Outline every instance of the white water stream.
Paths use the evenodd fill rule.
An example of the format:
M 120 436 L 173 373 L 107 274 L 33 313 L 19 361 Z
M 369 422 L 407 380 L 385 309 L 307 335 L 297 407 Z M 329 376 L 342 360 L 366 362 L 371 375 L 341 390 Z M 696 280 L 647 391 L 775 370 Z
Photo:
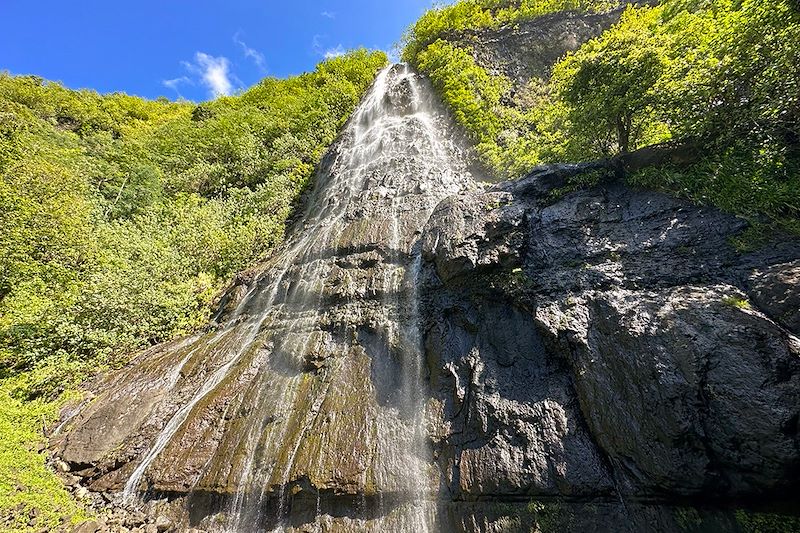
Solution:
M 243 532 L 291 529 L 294 494 L 287 489 L 300 481 L 316 493 L 316 527 L 321 528 L 336 518 L 326 514 L 322 492 L 335 488 L 334 480 L 343 476 L 325 465 L 346 463 L 342 449 L 325 447 L 348 427 L 321 434 L 318 428 L 345 422 L 331 406 L 343 387 L 338 372 L 350 359 L 371 356 L 371 384 L 356 383 L 353 388 L 371 392 L 358 400 L 364 415 L 353 415 L 353 439 L 362 434 L 364 452 L 355 460 L 359 474 L 354 492 L 360 494 L 362 511 L 368 507 L 367 492 L 403 498 L 400 507 L 385 510 L 382 498 L 377 518 L 347 516 L 354 530 L 428 531 L 432 526 L 431 505 L 436 489 L 429 473 L 431 461 L 424 428 L 425 412 L 424 365 L 417 284 L 422 261 L 414 246 L 419 232 L 439 200 L 469 187 L 472 182 L 462 152 L 443 125 L 446 120 L 432 91 L 417 74 L 402 64 L 383 69 L 350 121 L 305 204 L 303 223 L 233 314 L 230 322 L 213 338 L 232 336 L 220 345 L 219 367 L 212 371 L 187 402 L 171 416 L 126 483 L 124 497 L 131 504 L 149 485 L 151 468 L 199 408 L 257 352 L 267 350 L 267 362 L 239 397 L 248 415 L 238 427 L 236 436 L 226 434 L 216 453 L 227 456 L 236 490 L 214 527 L 222 531 Z M 170 389 L 180 385 L 183 370 L 201 346 L 187 352 L 168 377 Z M 382 259 L 365 270 L 348 266 L 350 258 L 372 253 Z M 325 363 L 312 380 L 304 369 L 309 357 L 321 352 Z M 321 442 L 315 459 L 309 462 L 307 446 L 312 438 Z M 385 513 L 398 515 L 391 524 L 380 517 Z M 364 331 L 376 339 L 362 347 Z

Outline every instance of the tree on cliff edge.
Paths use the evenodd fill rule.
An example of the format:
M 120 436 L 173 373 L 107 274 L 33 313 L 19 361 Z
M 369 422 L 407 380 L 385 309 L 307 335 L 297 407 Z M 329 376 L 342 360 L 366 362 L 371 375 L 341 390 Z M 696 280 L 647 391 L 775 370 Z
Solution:
M 556 66 L 553 77 L 558 93 L 566 106 L 567 118 L 577 136 L 574 143 L 584 145 L 575 147 L 583 152 L 587 150 L 605 156 L 627 152 L 638 147 L 646 127 L 652 122 L 650 115 L 656 96 L 653 89 L 667 65 L 662 46 L 649 29 L 652 19 L 651 9 L 629 9 L 625 14 L 623 22 L 599 38 L 591 41 Z

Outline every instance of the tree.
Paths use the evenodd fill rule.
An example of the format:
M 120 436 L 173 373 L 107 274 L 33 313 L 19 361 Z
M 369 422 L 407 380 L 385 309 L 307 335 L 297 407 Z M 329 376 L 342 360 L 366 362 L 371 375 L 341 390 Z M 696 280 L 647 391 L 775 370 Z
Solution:
M 558 94 L 564 103 L 578 141 L 582 140 L 589 150 L 607 156 L 617 152 L 628 152 L 639 145 L 658 98 L 653 89 L 666 67 L 667 62 L 663 47 L 650 28 L 654 20 L 655 10 L 629 8 L 618 25 L 585 45 L 556 66 L 552 77 Z

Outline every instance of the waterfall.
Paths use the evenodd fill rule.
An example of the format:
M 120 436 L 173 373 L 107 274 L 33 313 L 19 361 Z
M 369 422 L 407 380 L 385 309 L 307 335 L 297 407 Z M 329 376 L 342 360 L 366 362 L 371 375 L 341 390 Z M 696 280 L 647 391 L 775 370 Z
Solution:
M 306 201 L 302 218 L 227 321 L 215 332 L 200 337 L 163 359 L 171 361 L 153 413 L 160 413 L 135 442 L 146 442 L 124 487 L 125 501 L 134 506 L 146 494 L 184 493 L 194 509 L 203 508 L 202 529 L 235 532 L 294 530 L 298 527 L 325 529 L 335 522 L 341 531 L 428 531 L 435 528 L 435 501 L 439 486 L 425 430 L 425 368 L 417 286 L 422 260 L 415 245 L 422 228 L 441 199 L 472 188 L 471 154 L 456 141 L 458 133 L 427 82 L 406 65 L 392 65 L 381 72 L 324 161 Z M 134 386 L 114 391 L 121 400 Z

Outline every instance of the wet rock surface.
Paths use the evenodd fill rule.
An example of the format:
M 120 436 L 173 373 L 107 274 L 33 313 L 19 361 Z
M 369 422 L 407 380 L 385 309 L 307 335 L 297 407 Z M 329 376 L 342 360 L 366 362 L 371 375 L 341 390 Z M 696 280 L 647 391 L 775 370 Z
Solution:
M 793 261 L 788 263 L 774 264 L 754 270 L 749 280 L 749 293 L 758 307 L 764 310 L 780 324 L 796 335 L 800 335 L 800 293 L 797 289 L 800 284 L 800 261 Z
M 181 531 L 192 528 L 213 531 L 265 531 L 277 528 L 313 529 L 317 525 L 345 531 L 425 530 L 439 483 L 423 430 L 425 399 L 417 288 L 419 233 L 437 204 L 447 196 L 476 187 L 471 171 L 472 155 L 425 80 L 405 66 L 396 65 L 383 71 L 322 165 L 315 189 L 307 196 L 304 216 L 297 221 L 284 247 L 262 267 L 233 287 L 230 298 L 222 298 L 218 322 L 199 334 L 142 353 L 127 369 L 98 380 L 95 397 L 67 420 L 52 442 L 67 469 L 94 493 L 107 494 L 111 506 L 145 513 L 154 527 L 165 516 Z
M 655 193 L 631 189 L 610 179 L 596 187 L 552 198 L 568 176 L 597 169 L 591 166 L 558 166 L 539 169 L 524 179 L 456 194 L 440 202 L 417 238 L 421 259 L 418 287 L 427 378 L 425 434 L 431 448 L 429 459 L 440 488 L 421 509 L 425 526 L 438 531 L 754 531 L 748 512 L 764 512 L 775 527 L 797 526 L 800 392 L 800 344 L 792 325 L 800 290 L 797 282 L 800 242 L 787 238 L 754 252 L 740 253 L 730 242 L 747 227 L 740 219 Z M 310 476 L 295 479 L 290 514 L 263 527 L 300 531 L 418 531 L 419 521 L 410 521 L 402 495 L 380 486 L 368 487 L 336 473 L 324 483 Z M 114 491 L 89 494 L 100 510 L 114 509 L 98 531 L 212 531 L 225 529 L 208 517 L 228 488 L 159 492 L 132 508 Z M 374 402 L 391 402 L 398 388 L 376 377 L 392 370 L 376 366 L 377 328 L 357 332 L 367 365 L 327 379 L 328 391 L 358 381 L 371 384 Z M 97 463 L 70 462 L 56 465 L 78 488 L 87 481 L 94 492 Z M 358 280 L 383 259 L 371 249 L 338 259 L 337 268 L 358 268 Z M 357 434 L 326 442 L 347 461 L 366 453 Z M 330 364 L 324 354 L 329 332 L 316 338 L 306 371 L 313 375 Z M 342 402 L 339 412 L 361 413 L 365 406 L 340 391 L 324 400 Z M 314 423 L 302 433 L 301 449 L 327 433 Z M 271 516 L 278 516 L 280 501 L 266 500 Z M 152 476 L 172 471 L 155 463 Z M 158 369 L 157 353 L 147 358 Z M 300 394 L 315 394 L 313 383 Z
M 423 234 L 426 353 L 431 370 L 431 401 L 438 415 L 434 447 L 449 499 L 459 501 L 495 501 L 602 502 L 609 514 L 592 527 L 604 531 L 683 531 L 675 507 L 685 503 L 719 505 L 717 512 L 704 511 L 707 530 L 737 531 L 736 521 L 719 508 L 766 503 L 785 510 L 797 509 L 799 453 L 798 416 L 800 409 L 800 341 L 796 336 L 799 241 L 788 238 L 754 253 L 739 253 L 729 241 L 747 226 L 740 219 L 655 193 L 630 189 L 611 180 L 592 189 L 571 193 L 554 202 L 552 192 L 565 184 L 564 178 L 592 167 L 554 166 L 485 191 L 452 197 L 439 205 Z M 525 510 L 508 513 L 509 520 L 525 515 Z

